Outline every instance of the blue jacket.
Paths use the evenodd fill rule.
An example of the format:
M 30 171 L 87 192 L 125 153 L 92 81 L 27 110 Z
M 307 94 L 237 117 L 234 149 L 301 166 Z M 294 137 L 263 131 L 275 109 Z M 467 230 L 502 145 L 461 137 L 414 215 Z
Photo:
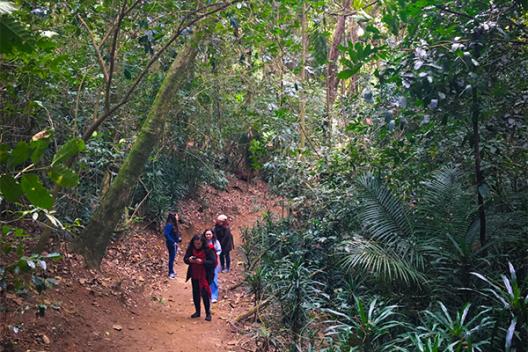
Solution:
M 175 227 L 173 223 L 167 223 L 164 228 L 163 232 L 165 237 L 168 244 L 173 245 L 176 243 L 182 242 L 180 236 Z

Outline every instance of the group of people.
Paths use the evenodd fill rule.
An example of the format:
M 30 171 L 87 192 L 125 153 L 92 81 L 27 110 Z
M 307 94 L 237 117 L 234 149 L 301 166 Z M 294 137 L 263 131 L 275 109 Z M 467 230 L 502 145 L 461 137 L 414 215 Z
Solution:
M 230 272 L 231 266 L 230 252 L 234 249 L 234 243 L 232 234 L 230 230 L 227 216 L 222 214 L 216 218 L 214 227 L 210 229 L 206 229 L 202 234 L 197 234 L 193 236 L 188 246 L 184 255 L 184 261 L 188 266 L 186 282 L 191 278 L 193 299 L 195 312 L 190 318 L 198 318 L 201 314 L 201 300 L 203 300 L 206 315 L 205 320 L 211 321 L 211 315 L 210 304 L 218 301 L 219 291 L 218 276 L 220 272 Z M 175 278 L 174 262 L 178 249 L 179 244 L 182 240 L 178 226 L 179 218 L 177 213 L 169 213 L 163 232 L 165 237 L 169 256 L 168 267 L 169 280 Z

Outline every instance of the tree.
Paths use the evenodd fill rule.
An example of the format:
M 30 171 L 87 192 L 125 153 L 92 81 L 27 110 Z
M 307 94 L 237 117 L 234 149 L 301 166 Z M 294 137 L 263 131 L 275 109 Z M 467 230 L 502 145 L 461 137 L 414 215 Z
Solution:
M 133 146 L 121 167 L 118 174 L 107 193 L 103 195 L 100 204 L 93 214 L 89 223 L 81 235 L 78 245 L 85 256 L 88 266 L 97 267 L 100 263 L 105 253 L 106 248 L 110 241 L 114 230 L 121 218 L 123 210 L 130 198 L 131 192 L 143 170 L 150 154 L 157 144 L 159 136 L 173 106 L 172 103 L 177 103 L 176 94 L 183 85 L 192 70 L 195 58 L 198 52 L 198 46 L 207 30 L 198 28 L 192 38 L 187 42 L 171 65 L 164 79 Z
M 333 107 L 337 94 L 337 86 L 338 82 L 337 75 L 337 61 L 339 54 L 339 46 L 343 39 L 345 28 L 347 12 L 350 11 L 351 0 L 343 0 L 342 13 L 338 14 L 338 18 L 334 30 L 332 37 L 330 48 L 328 52 L 327 72 L 326 83 L 326 115 L 325 128 L 330 141 L 332 136 L 333 122 L 332 113 L 333 115 Z

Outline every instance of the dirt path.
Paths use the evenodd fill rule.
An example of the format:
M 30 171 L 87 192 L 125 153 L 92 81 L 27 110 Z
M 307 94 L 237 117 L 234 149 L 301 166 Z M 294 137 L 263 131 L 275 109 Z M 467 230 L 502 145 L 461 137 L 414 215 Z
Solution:
M 168 280 L 166 289 L 162 293 L 159 301 L 151 303 L 149 309 L 144 309 L 140 316 L 127 323 L 127 328 L 123 330 L 123 335 L 116 347 L 116 351 L 179 351 L 183 352 L 206 351 L 235 351 L 239 350 L 240 337 L 229 321 L 247 310 L 247 302 L 243 302 L 243 293 L 235 291 L 226 290 L 242 279 L 242 267 L 239 254 L 236 248 L 232 260 L 232 271 L 228 273 L 220 273 L 219 279 L 220 285 L 220 301 L 212 306 L 213 321 L 209 322 L 204 320 L 205 315 L 202 308 L 202 317 L 198 319 L 190 319 L 190 315 L 194 312 L 191 291 L 191 282 L 185 282 L 185 275 L 187 268 L 182 259 L 182 255 L 178 256 L 176 267 L 177 276 L 176 280 Z M 235 243 L 241 243 L 241 229 L 253 226 L 261 213 L 262 209 L 252 215 L 239 217 L 232 227 Z

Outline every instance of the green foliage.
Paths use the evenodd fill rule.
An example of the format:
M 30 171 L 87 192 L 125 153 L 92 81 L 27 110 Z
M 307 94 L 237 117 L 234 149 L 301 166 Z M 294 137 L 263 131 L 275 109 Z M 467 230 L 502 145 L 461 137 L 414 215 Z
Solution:
M 482 293 L 486 295 L 499 306 L 496 309 L 499 317 L 501 326 L 506 332 L 504 343 L 504 351 L 512 351 L 522 349 L 525 342 L 528 337 L 528 288 L 526 281 L 522 283 L 518 281 L 517 274 L 512 264 L 508 263 L 510 277 L 501 274 L 502 284 L 496 284 L 481 274 L 477 273 L 471 273 L 486 283 L 489 287 L 482 290 Z
M 43 183 L 40 175 L 35 171 L 36 165 L 42 157 L 49 143 L 49 135 L 42 139 L 35 138 L 29 143 L 22 141 L 18 142 L 15 147 L 11 149 L 7 146 L 4 149 L 5 157 L 2 164 L 4 171 L 0 176 L 0 193 L 5 200 L 12 203 L 18 202 L 22 194 L 33 206 L 44 209 L 51 209 L 53 205 L 53 197 Z M 72 187 L 77 185 L 78 181 L 78 177 L 74 171 L 63 164 L 71 157 L 74 156 L 83 150 L 83 144 L 78 142 L 74 139 L 66 143 L 55 155 L 53 161 L 50 165 L 45 165 L 39 169 L 42 171 L 49 170 L 49 177 L 58 186 Z M 17 170 L 16 166 L 20 167 L 26 165 L 23 169 Z M 72 144 L 77 144 L 77 147 L 72 148 Z
M 57 284 L 56 280 L 51 275 L 47 273 L 48 262 L 61 259 L 60 253 L 51 253 L 43 255 L 37 254 L 33 254 L 29 256 L 25 255 L 25 240 L 32 235 L 20 228 L 3 225 L 1 230 L 0 243 L 0 249 L 3 259 L 0 263 L 0 292 L 11 290 L 21 293 L 27 290 L 28 286 L 35 288 L 39 293 L 47 288 L 51 288 Z
M 314 194 L 325 209 L 311 214 L 316 217 L 300 223 L 291 220 L 257 227 L 247 239 L 247 255 L 260 272 L 282 272 L 290 266 L 279 260 L 290 253 L 299 253 L 314 272 L 324 269 L 326 276 L 315 276 L 327 289 L 319 295 L 318 310 L 336 316 L 340 324 L 332 324 L 328 331 L 330 340 L 326 341 L 328 351 L 370 350 L 433 351 L 485 351 L 491 346 L 498 348 L 497 340 L 507 338 L 509 327 L 516 325 L 503 308 L 511 306 L 499 300 L 501 309 L 493 302 L 484 300 L 472 291 L 479 285 L 471 276 L 471 270 L 494 270 L 486 263 L 495 254 L 487 254 L 486 248 L 478 248 L 472 200 L 463 184 L 461 171 L 457 168 L 446 167 L 436 172 L 415 191 L 412 203 L 404 202 L 378 178 L 369 173 L 359 176 L 356 182 L 337 178 L 339 173 L 332 177 L 332 183 L 320 185 L 320 194 Z M 517 315 L 523 317 L 525 295 L 512 278 L 511 290 L 502 289 L 497 295 L 516 302 Z M 273 275 L 260 274 L 258 287 L 265 287 L 281 280 Z M 301 194 L 300 209 L 314 206 L 309 191 Z M 378 295 L 365 307 L 358 295 L 369 297 L 374 294 Z M 431 309 L 435 302 L 435 298 L 444 299 L 439 310 Z M 396 303 L 376 308 L 380 300 Z M 522 334 L 511 329 L 510 339 Z M 502 239 L 490 233 L 490 237 L 499 243 Z M 291 312 L 281 311 L 281 316 L 291 316 Z M 335 192 L 324 191 L 329 184 Z M 499 292 L 499 286 L 493 284 L 494 291 Z M 469 302 L 478 302 L 471 305 L 479 309 L 471 309 Z M 488 290 L 490 298 L 495 296 Z M 341 268 L 346 269 L 344 277 Z M 396 305 L 399 313 L 395 314 Z
M 251 166 L 254 170 L 258 170 L 262 169 L 263 165 L 262 161 L 263 159 L 267 154 L 267 152 L 262 142 L 256 139 L 252 139 L 250 142 L 249 149 Z
M 0 42 L 0 53 L 3 54 L 10 53 L 17 50 L 24 51 L 30 51 L 31 47 L 30 41 L 32 40 L 30 32 L 25 29 L 22 24 L 21 24 L 8 14 L 16 9 L 6 1 L 0 1 L 0 31 L 2 34 L 2 39 Z
M 61 256 L 55 253 L 43 255 L 37 254 L 26 255 L 26 246 L 30 235 L 22 228 L 9 225 L 15 221 L 19 223 L 29 218 L 35 222 L 39 221 L 39 212 L 49 222 L 52 228 L 63 229 L 63 224 L 53 215 L 54 199 L 48 185 L 52 182 L 59 187 L 75 187 L 79 181 L 78 175 L 70 168 L 63 164 L 70 158 L 78 154 L 83 148 L 69 148 L 73 142 L 68 142 L 56 153 L 48 158 L 43 158 L 49 150 L 50 138 L 49 132 L 43 131 L 34 136 L 30 142 L 20 141 L 12 148 L 6 145 L 2 148 L 3 156 L 0 165 L 0 199 L 5 216 L 2 221 L 2 236 L 0 242 L 2 257 L 0 264 L 0 290 L 12 290 L 21 291 L 27 286 L 33 287 L 39 292 L 55 284 L 55 279 L 46 276 L 46 260 L 57 259 Z M 12 214 L 16 214 L 16 219 L 9 221 Z M 78 141 L 72 144 L 82 145 Z
M 354 296 L 354 304 L 350 311 L 342 312 L 329 309 L 328 312 L 336 317 L 338 324 L 329 326 L 326 330 L 327 336 L 337 335 L 335 347 L 328 351 L 369 351 L 380 350 L 384 343 L 391 340 L 391 333 L 398 327 L 406 327 L 405 323 L 399 320 L 396 311 L 397 306 L 393 305 L 384 305 L 375 298 L 366 305 L 359 297 Z
M 490 314 L 490 308 L 483 309 L 477 314 L 472 313 L 470 304 L 466 304 L 462 309 L 456 312 L 454 316 L 450 314 L 444 303 L 439 302 L 440 309 L 432 310 L 426 309 L 421 319 L 421 324 L 401 334 L 391 348 L 398 351 L 487 351 L 490 345 L 490 336 L 494 322 Z
M 347 58 L 342 58 L 341 61 L 345 69 L 339 72 L 337 76 L 340 79 L 347 79 L 358 73 L 365 63 L 385 57 L 384 56 L 384 47 L 373 47 L 368 43 L 365 44 L 360 42 L 353 43 L 349 41 L 347 47 L 342 47 L 341 51 L 345 52 L 348 56 Z

